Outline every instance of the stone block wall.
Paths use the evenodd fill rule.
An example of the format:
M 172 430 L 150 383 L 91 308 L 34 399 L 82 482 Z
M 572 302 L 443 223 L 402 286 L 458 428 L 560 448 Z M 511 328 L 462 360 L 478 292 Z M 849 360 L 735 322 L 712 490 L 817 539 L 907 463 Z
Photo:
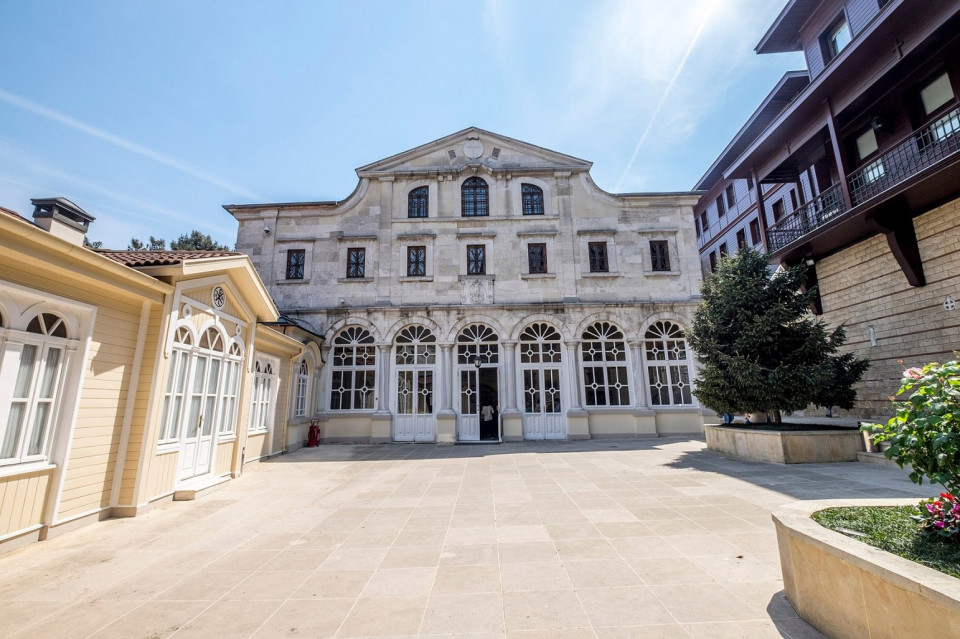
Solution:
M 823 318 L 832 328 L 844 323 L 848 339 L 844 349 L 871 360 L 871 365 L 858 388 L 858 404 L 850 414 L 863 417 L 889 417 L 892 413 L 890 397 L 896 394 L 904 368 L 953 358 L 955 351 L 960 350 L 960 310 L 946 311 L 943 303 L 948 297 L 960 301 L 960 200 L 954 200 L 915 219 L 914 223 L 927 283 L 925 287 L 911 287 L 891 254 L 885 238 L 876 236 L 822 260 L 817 267 L 824 312 Z M 871 346 L 870 325 L 874 328 L 876 346 Z

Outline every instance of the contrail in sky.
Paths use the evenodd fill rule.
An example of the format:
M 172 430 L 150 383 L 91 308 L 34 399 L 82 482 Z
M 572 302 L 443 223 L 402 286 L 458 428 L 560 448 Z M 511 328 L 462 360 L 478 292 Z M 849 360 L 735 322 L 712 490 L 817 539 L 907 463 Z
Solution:
M 649 120 L 626 166 L 615 187 L 615 192 L 620 192 L 625 179 L 637 157 L 642 146 L 646 140 L 659 113 L 685 66 L 688 59 L 696 45 L 703 30 L 712 12 L 715 3 L 710 2 L 705 12 L 703 18 L 697 28 L 690 43 L 677 68 L 664 91 Z
M 0 89 L 0 100 L 29 112 L 42 116 L 107 142 L 123 149 L 165 165 L 195 178 L 254 201 L 263 200 L 259 196 L 243 188 L 224 181 L 187 164 L 105 131 L 33 102 L 15 94 Z

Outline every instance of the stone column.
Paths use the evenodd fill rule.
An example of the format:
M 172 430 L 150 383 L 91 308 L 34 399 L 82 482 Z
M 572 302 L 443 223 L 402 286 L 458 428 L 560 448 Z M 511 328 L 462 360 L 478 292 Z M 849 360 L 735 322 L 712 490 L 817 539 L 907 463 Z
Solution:
M 565 341 L 568 378 L 568 393 L 570 407 L 567 411 L 568 425 L 568 439 L 590 439 L 589 418 L 589 413 L 584 409 L 580 392 L 580 372 L 579 341 Z
M 522 414 L 517 407 L 516 389 L 517 385 L 516 366 L 516 341 L 503 341 L 504 355 L 503 365 L 504 373 L 504 389 L 502 389 L 501 410 L 501 416 L 504 441 L 518 441 L 523 439 L 523 433 Z
M 453 377 L 452 356 L 452 344 L 440 345 L 440 355 L 436 375 L 436 390 L 439 394 L 440 400 L 440 410 L 437 414 L 437 430 L 436 439 L 437 443 L 446 443 L 451 444 L 456 442 L 456 415 L 452 408 Z
M 391 344 L 378 344 L 377 346 L 376 409 L 371 419 L 371 434 L 370 441 L 374 443 L 381 443 L 391 441 L 392 414 L 389 409 L 390 403 L 389 391 L 390 387 L 390 375 L 391 367 L 390 362 Z
M 631 368 L 632 380 L 631 389 L 634 394 L 633 409 L 637 436 L 657 436 L 656 419 L 656 412 L 649 407 L 646 396 L 646 378 L 642 361 L 643 340 L 637 339 L 629 341 L 632 364 Z

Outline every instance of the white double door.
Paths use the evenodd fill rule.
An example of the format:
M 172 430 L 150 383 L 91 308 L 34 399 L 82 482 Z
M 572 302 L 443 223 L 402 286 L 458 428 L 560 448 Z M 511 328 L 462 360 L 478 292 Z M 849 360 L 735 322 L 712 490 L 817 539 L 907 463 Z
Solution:
M 395 416 L 394 441 L 433 442 L 436 438 L 436 420 L 434 410 L 434 372 L 432 368 L 405 367 L 397 369 L 394 379 Z
M 180 458 L 179 479 L 184 480 L 211 472 L 214 443 L 214 423 L 222 361 L 217 358 L 206 355 L 197 355 L 193 358 L 193 366 L 187 410 L 187 420 L 183 427 L 180 442 Z
M 530 365 L 521 365 L 521 392 L 523 411 L 523 429 L 524 439 L 532 440 L 555 439 L 567 439 L 567 422 L 563 409 L 564 403 L 562 397 L 562 368 L 558 365 L 554 366 L 543 364 L 538 366 Z

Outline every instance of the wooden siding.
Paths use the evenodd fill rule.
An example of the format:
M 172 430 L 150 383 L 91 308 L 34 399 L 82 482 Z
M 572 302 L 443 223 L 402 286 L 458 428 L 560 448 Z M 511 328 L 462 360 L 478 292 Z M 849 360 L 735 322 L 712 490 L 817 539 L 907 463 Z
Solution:
M 155 455 L 148 457 L 150 461 L 142 492 L 145 497 L 143 501 L 147 502 L 172 492 L 176 484 L 179 455 L 178 452 L 171 452 L 160 455 Z
M 0 539 L 7 535 L 41 524 L 49 490 L 49 486 L 52 469 L 0 478 Z
M 215 473 L 216 476 L 230 475 L 232 471 L 234 450 L 238 440 L 232 440 L 227 442 L 218 443 L 216 452 Z
M 73 440 L 64 480 L 58 519 L 62 519 L 110 505 L 110 496 L 116 463 L 126 401 L 132 397 L 130 376 L 139 332 L 140 312 L 139 305 L 117 305 L 102 301 L 99 306 L 86 365 L 87 369 L 81 391 L 79 407 L 73 433 Z
M 192 289 L 184 290 L 181 295 L 181 301 L 192 300 L 195 307 L 208 308 L 212 306 L 212 293 L 215 285 L 211 285 Z M 246 315 L 236 302 L 229 286 L 225 284 L 219 284 L 225 289 L 227 300 L 221 312 L 237 318 L 244 318 Z M 228 329 L 232 331 L 234 324 L 224 321 L 225 327 L 229 324 Z
M 162 369 L 163 374 L 154 379 L 154 372 L 162 338 L 160 334 L 164 315 L 162 306 L 157 305 L 152 308 L 149 317 L 143 350 L 139 384 L 136 390 L 135 405 L 129 433 L 122 479 L 117 504 L 128 505 L 136 505 L 136 498 L 134 494 L 137 475 L 147 470 L 140 468 L 141 451 L 145 445 L 151 452 L 156 445 L 156 437 L 155 430 L 149 441 L 144 441 L 145 433 L 150 432 L 146 425 L 153 420 L 159 419 L 159 415 L 152 418 L 149 403 L 151 391 L 155 386 L 159 391 L 163 389 L 166 378 L 166 370 Z

